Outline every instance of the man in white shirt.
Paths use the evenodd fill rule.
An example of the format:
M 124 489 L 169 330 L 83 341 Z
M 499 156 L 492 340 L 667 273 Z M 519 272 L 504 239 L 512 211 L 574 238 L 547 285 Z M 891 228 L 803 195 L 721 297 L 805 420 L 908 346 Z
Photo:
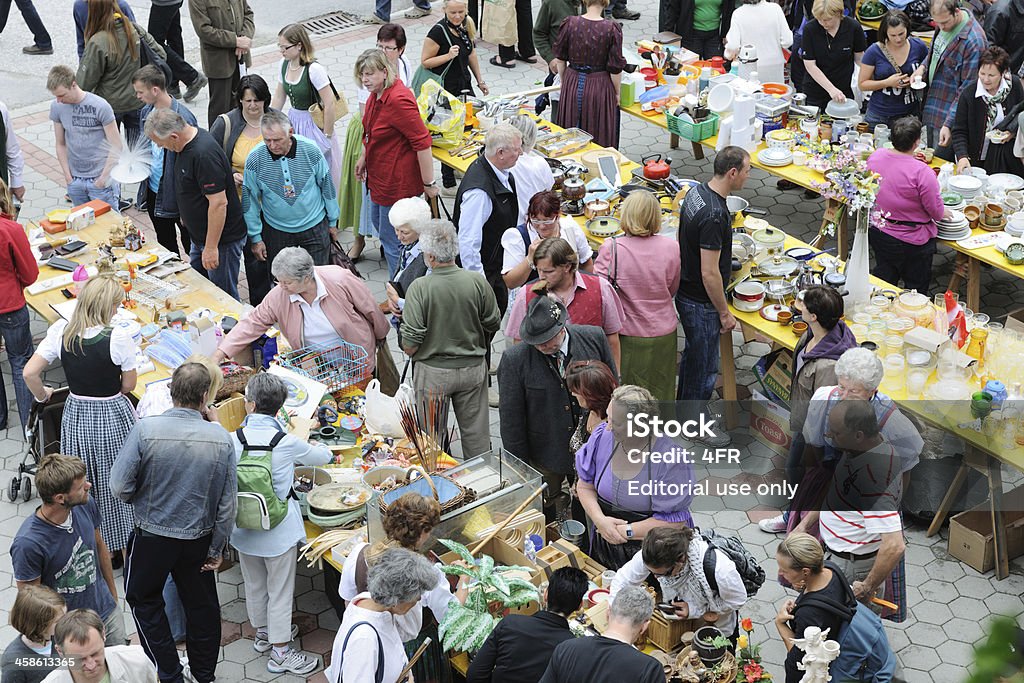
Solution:
M 0 153 L 0 175 L 10 190 L 12 196 L 19 202 L 23 201 L 25 189 L 22 177 L 24 166 L 24 161 L 19 142 L 14 130 L 8 108 L 4 103 L 0 102 Z
M 68 659 L 67 668 L 58 669 L 52 672 L 44 679 L 44 683 L 158 683 L 157 671 L 140 646 L 104 646 L 103 622 L 96 613 L 90 610 L 79 609 L 66 613 L 55 625 L 54 639 L 61 656 Z
M 828 553 L 826 558 L 836 564 L 851 583 L 857 599 L 865 602 L 873 596 L 884 597 L 885 582 L 904 553 L 905 545 L 899 511 L 902 494 L 899 459 L 893 446 L 884 440 L 880 432 L 874 407 L 866 400 L 843 400 L 829 413 L 827 434 L 843 455 L 837 467 L 820 511 L 811 511 L 794 530 L 803 531 L 815 521 L 819 522 L 820 532 Z

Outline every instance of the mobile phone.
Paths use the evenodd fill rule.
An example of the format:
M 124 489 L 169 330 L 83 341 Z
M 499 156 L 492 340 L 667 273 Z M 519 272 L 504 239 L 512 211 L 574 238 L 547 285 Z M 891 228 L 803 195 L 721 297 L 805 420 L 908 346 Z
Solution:
M 47 260 L 47 265 L 57 269 L 73 272 L 79 264 L 77 262 L 57 256 L 54 256 Z
M 668 603 L 658 603 L 656 606 L 658 610 L 667 615 L 674 616 L 676 615 L 676 607 Z
M 87 245 L 87 243 L 81 240 L 73 239 L 56 249 L 57 254 L 66 255 L 79 251 Z

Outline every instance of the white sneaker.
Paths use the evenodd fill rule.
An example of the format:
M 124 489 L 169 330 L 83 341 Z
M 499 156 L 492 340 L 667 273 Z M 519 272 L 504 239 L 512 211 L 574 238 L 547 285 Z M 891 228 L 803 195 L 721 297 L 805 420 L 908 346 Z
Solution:
M 759 521 L 758 525 L 761 530 L 767 533 L 780 533 L 785 532 L 787 528 L 787 524 L 784 518 L 784 514 L 779 514 L 778 516 L 770 518 L 763 519 Z
M 263 653 L 269 651 L 272 647 L 272 645 L 267 638 L 267 633 L 264 631 L 257 631 L 254 637 L 253 648 L 256 652 Z M 290 634 L 290 640 L 295 638 L 298 634 L 298 626 L 292 623 Z
M 372 12 L 371 13 L 360 18 L 361 21 L 366 24 L 377 25 L 382 25 L 388 23 L 377 15 Z
M 283 655 L 279 655 L 276 650 L 272 650 L 267 665 L 268 672 L 275 673 L 284 673 L 286 672 L 301 675 L 309 674 L 317 668 L 319 664 L 318 659 L 311 657 L 300 651 L 290 647 Z
M 431 14 L 431 10 L 418 7 L 414 5 L 411 9 L 407 10 L 405 16 L 406 19 L 411 19 L 420 18 Z

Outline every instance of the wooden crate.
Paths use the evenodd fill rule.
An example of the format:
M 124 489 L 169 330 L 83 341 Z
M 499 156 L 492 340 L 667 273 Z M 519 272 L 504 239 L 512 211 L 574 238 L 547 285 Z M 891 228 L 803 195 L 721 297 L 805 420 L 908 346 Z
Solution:
M 668 652 L 676 651 L 683 646 L 682 639 L 683 634 L 689 631 L 694 631 L 699 627 L 698 620 L 688 619 L 669 619 L 656 609 L 654 613 L 647 632 L 648 640 L 659 649 Z

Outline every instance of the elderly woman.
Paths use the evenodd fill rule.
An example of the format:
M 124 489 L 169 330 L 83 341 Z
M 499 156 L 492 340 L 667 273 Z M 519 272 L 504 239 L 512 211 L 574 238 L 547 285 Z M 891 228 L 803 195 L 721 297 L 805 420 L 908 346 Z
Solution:
M 597 425 L 586 444 L 576 455 L 577 494 L 591 524 L 590 555 L 609 569 L 620 569 L 639 549 L 640 543 L 649 532 L 659 527 L 676 527 L 693 526 L 689 506 L 692 496 L 689 487 L 693 481 L 693 466 L 686 462 L 676 462 L 669 458 L 648 458 L 645 453 L 671 454 L 678 445 L 664 437 L 657 438 L 633 436 L 627 428 L 630 413 L 656 415 L 659 408 L 650 392 L 638 386 L 624 385 L 614 389 L 608 408 L 608 422 Z M 669 493 L 635 490 L 629 482 L 661 482 Z
M 294 482 L 296 465 L 323 465 L 331 460 L 332 454 L 326 446 L 311 444 L 285 432 L 277 416 L 289 394 L 283 379 L 266 373 L 258 373 L 251 378 L 245 388 L 245 407 L 247 415 L 242 425 L 231 437 L 239 464 L 247 457 L 266 457 L 259 449 L 270 448 L 269 463 L 274 492 L 285 509 L 283 518 L 269 529 L 236 526 L 229 541 L 238 552 L 245 589 L 245 602 L 250 622 L 256 630 L 253 647 L 259 652 L 270 651 L 266 669 L 271 673 L 309 674 L 318 666 L 317 660 L 289 646 L 298 629 L 292 623 L 292 609 L 298 543 L 305 541 L 306 536 L 298 501 L 288 495 Z
M 266 81 L 257 74 L 248 74 L 241 78 L 238 87 L 238 106 L 229 112 L 219 116 L 210 124 L 210 133 L 221 145 L 228 157 L 233 171 L 233 177 L 238 194 L 241 199 L 245 162 L 250 152 L 263 141 L 261 125 L 263 114 L 271 110 L 271 94 Z M 250 304 L 257 307 L 271 288 L 268 264 L 256 258 L 251 249 L 252 244 L 248 236 L 243 255 Z M 187 232 L 182 231 L 182 240 L 188 240 Z
M 700 534 L 687 527 L 660 527 L 651 530 L 644 538 L 642 546 L 617 573 L 611 588 L 611 600 L 626 586 L 641 585 L 652 575 L 657 578 L 662 594 L 662 601 L 675 607 L 675 614 L 681 618 L 700 619 L 717 627 L 735 643 L 738 633 L 738 610 L 747 602 L 747 593 L 742 579 L 733 561 L 723 551 L 711 548 Z M 711 588 L 704 570 L 705 556 L 709 552 L 715 552 L 714 575 L 718 588 Z
M 620 130 L 618 105 L 621 74 L 626 64 L 622 48 L 623 33 L 621 25 L 602 16 L 609 0 L 586 0 L 584 15 L 567 17 L 562 24 L 554 47 L 555 65 L 561 79 L 557 124 L 565 128 L 578 127 L 593 135 L 595 144 L 605 147 L 618 147 Z
M 844 7 L 843 0 L 815 0 L 812 9 L 814 19 L 805 26 L 802 40 L 803 64 L 806 72 L 801 89 L 807 96 L 807 104 L 824 109 L 830 100 L 841 102 L 854 98 L 851 84 L 855 63 L 860 64 L 862 56 L 867 47 L 864 31 L 856 19 L 843 15 Z
M 435 80 L 439 80 L 445 90 L 456 96 L 467 95 L 473 96 L 472 78 L 474 78 L 482 93 L 487 96 L 490 91 L 483 79 L 475 43 L 477 35 L 477 28 L 474 20 L 467 16 L 467 0 L 443 0 L 444 18 L 430 28 L 424 40 L 421 52 L 420 68 L 412 86 L 417 96 L 427 71 L 431 72 Z M 444 196 L 454 197 L 456 185 L 454 169 L 442 164 L 442 180 L 444 188 Z
M 534 262 L 534 251 L 541 241 L 550 237 L 561 237 L 576 252 L 581 271 L 589 272 L 593 271 L 593 252 L 579 224 L 571 218 L 561 213 L 561 200 L 556 192 L 548 190 L 532 195 L 527 204 L 525 222 L 514 228 L 508 228 L 503 234 L 501 240 L 503 251 L 502 277 L 509 290 L 509 305 L 511 306 L 520 287 L 527 282 L 536 278 Z
M 530 199 L 538 193 L 552 190 L 554 183 L 551 167 L 545 158 L 534 150 L 538 128 L 533 118 L 524 114 L 519 114 L 510 119 L 510 124 L 522 133 L 522 154 L 511 171 L 516 185 L 516 192 L 519 205 L 518 223 L 522 224 L 526 221 Z
M 820 387 L 836 385 L 835 366 L 842 354 L 858 345 L 854 335 L 841 319 L 844 314 L 844 300 L 835 288 L 822 285 L 815 285 L 799 292 L 794 307 L 808 325 L 808 330 L 798 341 L 794 354 L 795 362 L 790 395 L 790 428 L 793 438 L 786 469 L 789 482 L 794 483 L 800 482 L 804 474 L 803 462 L 804 450 L 803 427 L 811 398 Z M 784 513 L 776 517 L 762 520 L 758 523 L 762 530 L 771 533 L 786 531 L 789 514 Z
M 606 279 L 579 271 L 578 255 L 565 239 L 550 237 L 540 242 L 534 250 L 534 263 L 540 280 L 515 300 L 509 311 L 508 323 L 505 332 L 506 336 L 516 340 L 520 340 L 520 326 L 527 312 L 530 301 L 538 295 L 554 296 L 566 306 L 571 324 L 600 326 L 606 335 L 617 368 L 621 363 L 619 335 L 622 327 L 623 310 L 619 297 Z
M 280 79 L 274 93 L 271 107 L 283 111 L 286 100 L 291 105 L 288 114 L 295 133 L 314 141 L 327 159 L 335 189 L 339 186 L 341 178 L 341 151 L 340 138 L 334 137 L 336 90 L 325 68 L 315 60 L 314 48 L 308 32 L 302 24 L 294 23 L 286 26 L 279 31 L 277 42 L 282 58 L 280 70 Z M 319 102 L 323 108 L 323 129 L 315 123 L 309 110 L 311 106 Z
M 817 388 L 810 400 L 802 431 L 805 444 L 804 463 L 815 463 L 808 466 L 790 506 L 789 529 L 803 531 L 816 535 L 818 523 L 802 524 L 808 512 L 820 509 L 819 503 L 840 456 L 827 432 L 829 414 L 838 401 L 848 399 L 869 401 L 875 411 L 880 432 L 885 441 L 892 445 L 900 460 L 904 492 L 909 484 L 911 470 L 918 463 L 924 444 L 917 427 L 898 408 L 892 399 L 877 390 L 884 376 L 882 362 L 874 352 L 858 346 L 844 352 L 834 366 L 837 385 Z
M 795 601 L 788 598 L 775 618 L 775 624 L 788 652 L 785 661 L 786 683 L 799 683 L 805 673 L 798 668 L 803 656 L 803 650 L 794 646 L 794 639 L 803 637 L 805 627 L 814 626 L 822 630 L 829 629 L 830 637 L 834 640 L 847 620 L 816 601 L 820 599 L 829 600 L 844 606 L 851 610 L 856 610 L 857 602 L 849 585 L 849 581 L 835 565 L 825 562 L 822 544 L 812 536 L 805 533 L 795 532 L 786 537 L 778 546 L 776 556 L 780 576 L 800 594 Z
M 891 10 L 882 17 L 878 31 L 878 42 L 870 46 L 865 53 L 858 76 L 858 86 L 861 91 L 873 93 L 869 99 L 865 121 L 873 128 L 879 124 L 885 124 L 892 128 L 896 120 L 905 116 L 918 114 L 920 110 L 919 93 L 910 87 L 915 77 L 922 74 L 928 53 L 928 46 L 918 38 L 909 36 L 911 29 L 911 19 L 902 10 Z
M 382 51 L 374 49 L 363 52 L 355 62 L 355 77 L 370 93 L 363 116 L 364 150 L 355 167 L 357 179 L 367 182 L 371 204 L 371 218 L 381 240 L 388 266 L 388 280 L 393 278 L 398 266 L 399 243 L 389 219 L 390 208 L 400 199 L 424 195 L 435 198 L 439 193 L 434 176 L 430 134 L 422 120 L 415 98 L 407 86 L 396 80 L 394 69 Z
M 288 247 L 279 252 L 270 270 L 278 283 L 261 303 L 239 322 L 223 340 L 214 355 L 216 363 L 229 358 L 265 333 L 271 325 L 277 325 L 291 347 L 297 349 L 314 345 L 331 346 L 346 342 L 362 347 L 367 352 L 367 372 L 374 370 L 376 345 L 386 339 L 389 326 L 366 284 L 349 270 L 336 266 L 315 266 L 309 253 L 300 247 Z
M 96 276 L 88 280 L 77 298 L 77 304 L 70 321 L 60 320 L 52 325 L 24 368 L 25 383 L 37 402 L 47 403 L 54 389 L 43 384 L 42 375 L 48 366 L 59 359 L 64 370 L 70 392 L 65 404 L 61 422 L 60 453 L 79 457 L 85 462 L 92 491 L 102 514 L 101 534 L 111 554 L 126 549 L 129 536 L 135 527 L 132 507 L 116 497 L 109 487 L 111 469 L 120 449 L 136 421 L 136 413 L 127 395 L 136 388 L 139 348 L 129 332 L 112 321 L 125 297 L 120 279 L 108 276 Z
M 413 281 L 427 274 L 428 269 L 419 245 L 420 230 L 432 218 L 429 205 L 419 196 L 399 200 L 390 208 L 389 221 L 395 228 L 395 232 L 401 245 L 397 269 L 393 280 L 387 283 L 385 289 L 388 299 L 388 305 L 393 317 L 392 322 L 397 328 L 404 307 L 405 295 Z
M 632 192 L 621 205 L 621 221 L 625 236 L 607 241 L 599 254 L 595 268 L 597 273 L 608 278 L 619 296 L 624 312 L 620 339 L 622 363 L 620 370 L 623 383 L 644 386 L 660 401 L 673 401 L 676 392 L 677 318 L 673 302 L 680 280 L 680 256 L 674 238 L 658 235 L 662 226 L 661 204 L 652 192 Z
M 400 548 L 394 548 L 385 551 L 374 561 L 367 572 L 366 589 L 353 597 L 345 611 L 342 622 L 334 642 L 327 681 L 380 681 L 384 683 L 397 683 L 399 674 L 409 661 L 403 642 L 416 637 L 420 629 L 419 613 L 416 609 L 423 594 L 436 586 L 438 570 L 419 554 Z
M 985 169 L 989 174 L 1002 173 L 1024 175 L 1024 165 L 1019 157 L 1013 155 L 1012 144 L 1017 132 L 1018 116 L 1024 108 L 1024 88 L 1019 77 L 1010 72 L 1009 55 L 1002 47 L 992 46 L 981 54 L 977 81 L 968 83 L 961 94 L 952 131 L 953 148 L 957 158 L 957 171 L 962 172 L 973 165 Z
M 784 71 L 786 60 L 783 50 L 791 46 L 793 42 L 793 34 L 780 4 L 766 0 L 744 0 L 732 13 L 731 22 L 727 27 L 724 52 L 726 59 L 733 60 L 738 56 L 740 48 L 745 45 L 753 45 L 756 51 L 757 59 L 755 64 L 739 64 L 739 75 L 743 78 L 749 78 L 752 72 L 756 71 L 760 82 L 785 83 Z
M 927 294 L 930 288 L 932 273 L 932 260 L 936 250 L 937 229 L 935 222 L 946 214 L 937 178 L 930 168 L 915 158 L 914 154 L 920 142 L 922 127 L 920 121 L 912 116 L 895 121 L 891 133 L 892 149 L 878 149 L 868 158 L 867 168 L 881 176 L 869 237 L 869 242 L 874 252 L 876 264 L 873 275 L 896 286 L 902 278 L 905 287 Z

